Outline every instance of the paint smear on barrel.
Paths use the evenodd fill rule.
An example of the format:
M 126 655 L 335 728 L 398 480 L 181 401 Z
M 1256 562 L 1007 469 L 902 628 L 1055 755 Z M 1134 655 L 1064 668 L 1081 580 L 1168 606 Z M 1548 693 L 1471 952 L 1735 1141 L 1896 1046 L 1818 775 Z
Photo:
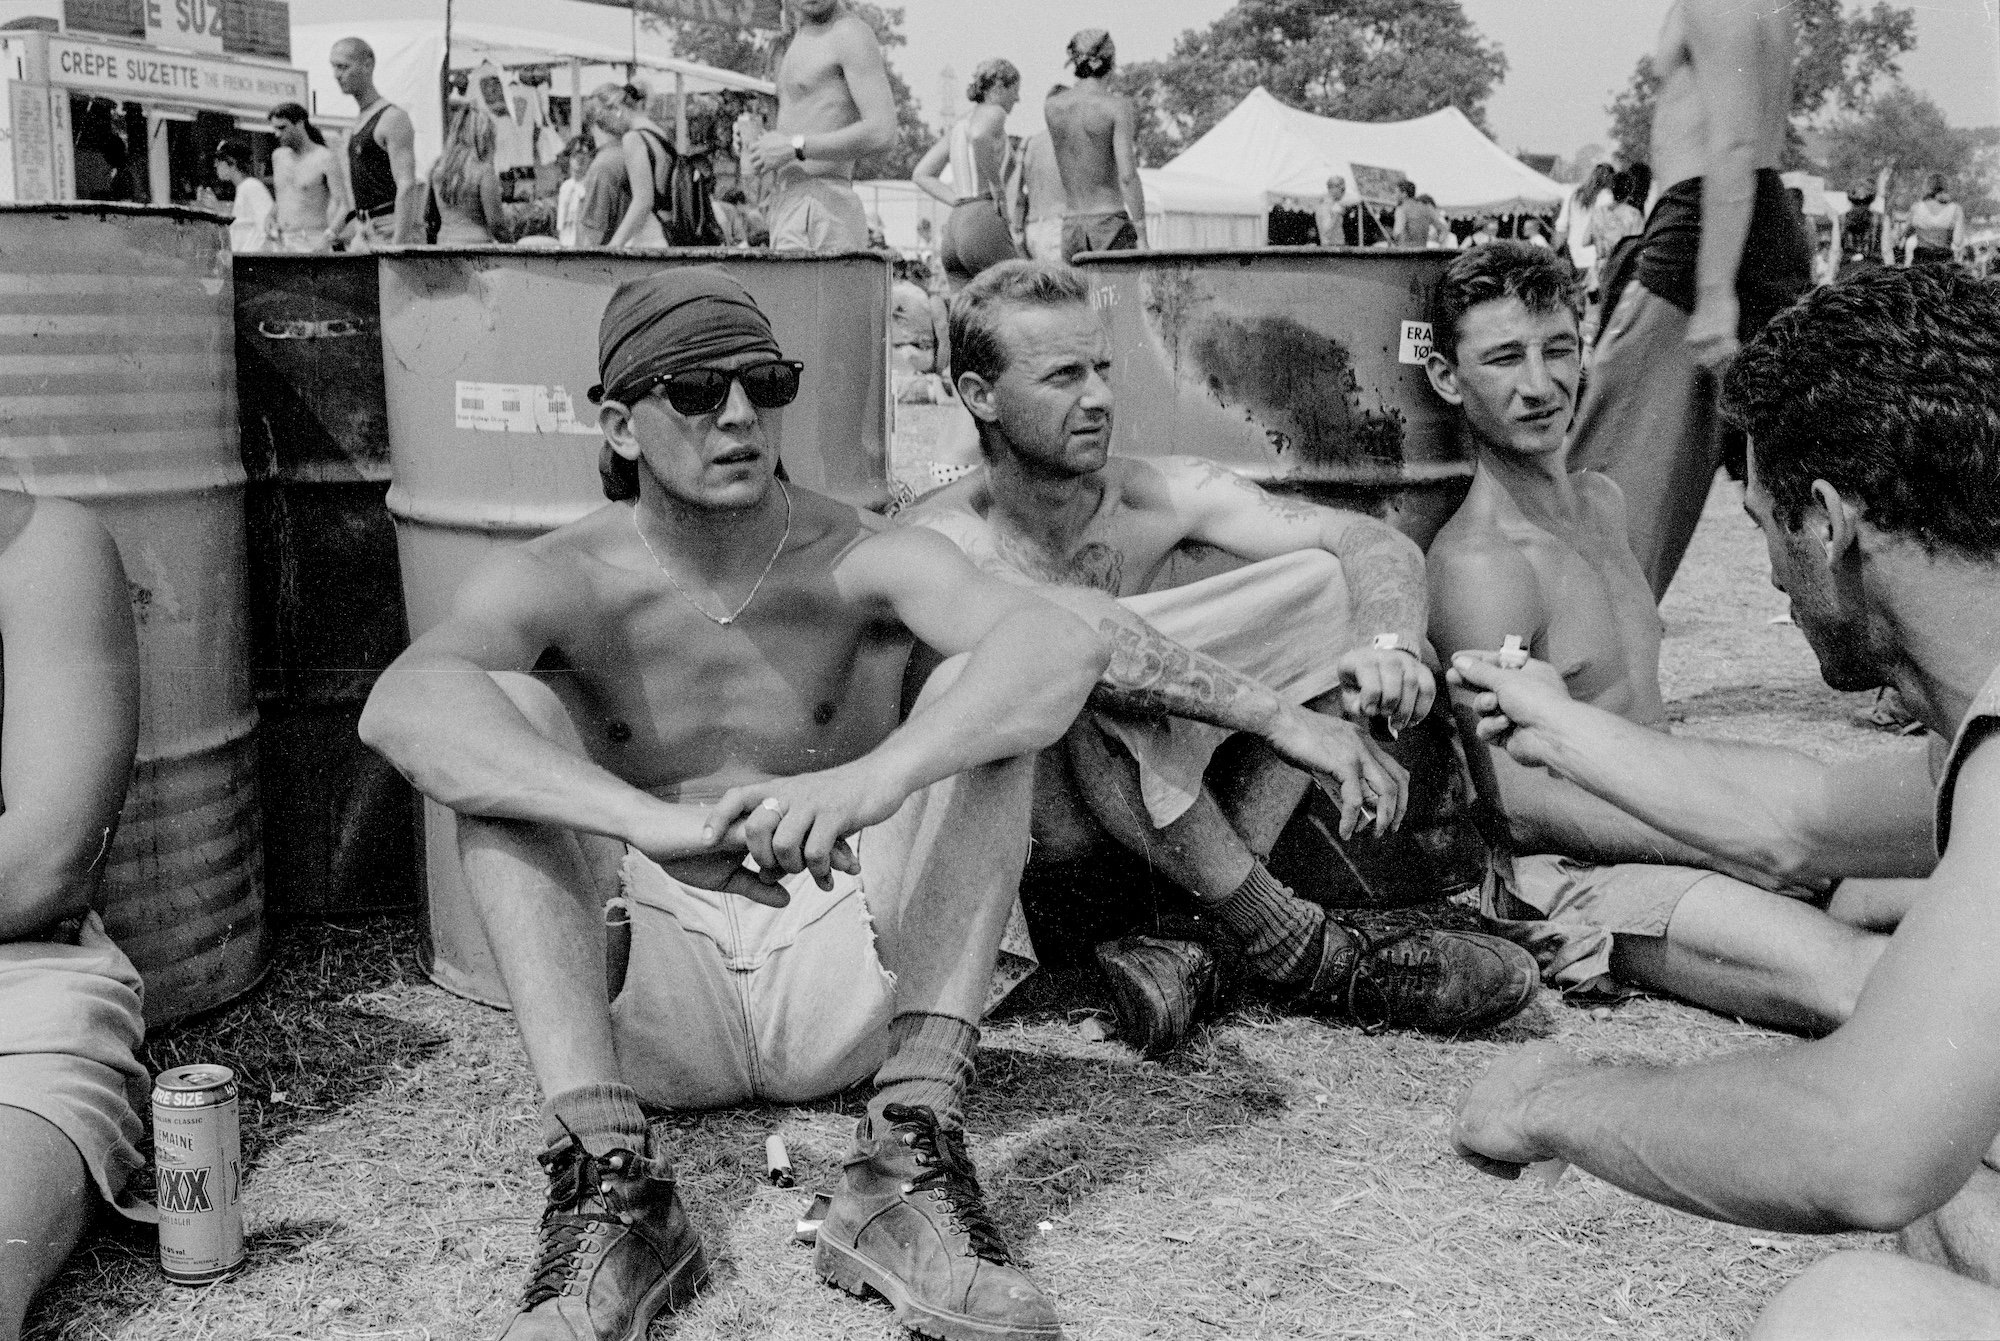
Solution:
M 1349 351 L 1342 343 L 1286 315 L 1211 312 L 1202 317 L 1188 335 L 1187 346 L 1195 371 L 1222 406 L 1241 409 L 1264 430 L 1276 453 L 1291 457 L 1298 466 L 1369 466 L 1397 468 L 1402 464 L 1403 422 L 1394 409 L 1364 410 Z

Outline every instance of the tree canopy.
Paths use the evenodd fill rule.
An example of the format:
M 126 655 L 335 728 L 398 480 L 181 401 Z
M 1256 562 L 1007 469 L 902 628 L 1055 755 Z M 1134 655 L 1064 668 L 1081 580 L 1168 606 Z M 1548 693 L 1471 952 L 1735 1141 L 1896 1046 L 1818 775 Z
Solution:
M 1889 203 L 1895 208 L 1904 208 L 1921 193 L 1924 179 L 1932 173 L 1941 174 L 1970 212 L 1978 213 L 1989 188 L 1979 158 L 1979 137 L 1973 132 L 1949 126 L 1942 110 L 1927 96 L 1898 84 L 1881 95 L 1864 110 L 1834 126 L 1828 134 L 1827 166 L 1830 184 L 1840 189 L 1854 183 L 1872 183 L 1880 168 L 1894 164 Z
M 898 137 L 892 149 L 856 165 L 859 176 L 888 178 L 907 177 L 937 134 L 923 120 L 912 91 L 888 57 L 890 51 L 905 44 L 903 8 L 850 0 L 849 8 L 871 26 L 884 52 L 888 78 L 897 109 Z M 676 53 L 686 59 L 761 78 L 773 78 L 786 41 L 785 35 L 745 30 L 697 22 L 664 20 L 645 13 L 640 18 L 648 28 L 670 34 Z
M 1455 105 L 1484 130 L 1484 103 L 1507 69 L 1505 57 L 1466 17 L 1458 0 L 1241 0 L 1206 30 L 1184 31 L 1167 59 L 1128 66 L 1115 76 L 1116 87 L 1133 96 L 1140 110 L 1138 144 L 1141 161 L 1156 167 L 1202 136 L 1260 83 L 1282 102 L 1321 115 L 1372 121 L 1406 119 Z
M 1793 68 L 1791 166 L 1802 166 L 1802 144 L 1798 132 L 1832 110 L 1852 114 L 1864 107 L 1878 87 L 1898 77 L 1900 57 L 1916 46 L 1914 9 L 1894 7 L 1880 0 L 1870 10 L 1847 11 L 1843 0 L 1791 0 L 1797 47 Z M 1628 163 L 1650 158 L 1651 124 L 1660 81 L 1650 55 L 1639 58 L 1628 85 L 1609 106 L 1618 160 Z

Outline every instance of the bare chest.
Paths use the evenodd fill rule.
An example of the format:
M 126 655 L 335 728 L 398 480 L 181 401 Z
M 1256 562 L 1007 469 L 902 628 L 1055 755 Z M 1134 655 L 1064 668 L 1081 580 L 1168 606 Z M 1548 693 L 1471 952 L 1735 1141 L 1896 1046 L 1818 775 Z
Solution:
M 846 606 L 826 592 L 794 586 L 766 592 L 735 621 L 724 627 L 694 612 L 686 600 L 670 592 L 628 602 L 563 642 L 544 662 L 583 729 L 593 759 L 628 781 L 657 793 L 707 799 L 744 780 L 812 771 L 850 761 L 871 749 L 896 726 L 902 673 L 911 643 L 906 631 L 880 614 Z
M 837 129 L 859 117 L 846 83 L 844 68 L 832 43 L 824 38 L 800 36 L 788 50 L 779 73 L 781 104 L 779 130 Z M 843 118 L 829 122 L 829 117 Z
M 1528 548 L 1529 560 L 1536 571 L 1548 616 L 1538 653 L 1561 671 L 1573 697 L 1642 724 L 1655 725 L 1664 715 L 1657 683 L 1661 628 L 1657 609 L 1635 561 L 1622 542 L 1594 532 L 1566 540 L 1545 539 Z

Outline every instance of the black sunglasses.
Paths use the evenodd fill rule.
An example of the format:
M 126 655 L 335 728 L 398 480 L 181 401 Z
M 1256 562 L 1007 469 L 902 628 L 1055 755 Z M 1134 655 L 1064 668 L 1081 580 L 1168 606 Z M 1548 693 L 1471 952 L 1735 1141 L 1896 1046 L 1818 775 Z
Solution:
M 774 409 L 790 404 L 798 394 L 804 363 L 794 360 L 773 360 L 736 369 L 694 368 L 661 375 L 637 386 L 629 395 L 629 403 L 634 405 L 657 390 L 663 390 L 670 406 L 681 415 L 696 416 L 714 413 L 726 403 L 732 383 L 740 382 L 751 405 L 761 409 Z

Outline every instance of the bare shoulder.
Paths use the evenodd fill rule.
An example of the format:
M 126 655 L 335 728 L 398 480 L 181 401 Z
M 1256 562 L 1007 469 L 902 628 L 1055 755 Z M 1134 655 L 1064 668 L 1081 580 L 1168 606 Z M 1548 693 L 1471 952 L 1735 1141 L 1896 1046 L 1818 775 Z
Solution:
M 841 16 L 831 27 L 829 37 L 838 52 L 844 57 L 871 55 L 879 57 L 880 47 L 874 30 L 859 16 L 851 12 Z
M 1539 595 L 1540 579 L 1526 552 L 1490 517 L 1469 514 L 1463 507 L 1434 538 L 1425 558 L 1434 605 L 1449 602 L 1464 606 L 1502 596 L 1517 597 L 1526 591 Z
M 972 573 L 969 558 L 953 540 L 932 525 L 915 524 L 868 531 L 843 548 L 834 563 L 834 573 L 842 588 L 855 596 L 885 596 L 953 582 Z
M 393 139 L 413 137 L 414 127 L 410 116 L 402 107 L 391 104 L 378 120 L 374 133 L 378 143 L 387 144 Z

